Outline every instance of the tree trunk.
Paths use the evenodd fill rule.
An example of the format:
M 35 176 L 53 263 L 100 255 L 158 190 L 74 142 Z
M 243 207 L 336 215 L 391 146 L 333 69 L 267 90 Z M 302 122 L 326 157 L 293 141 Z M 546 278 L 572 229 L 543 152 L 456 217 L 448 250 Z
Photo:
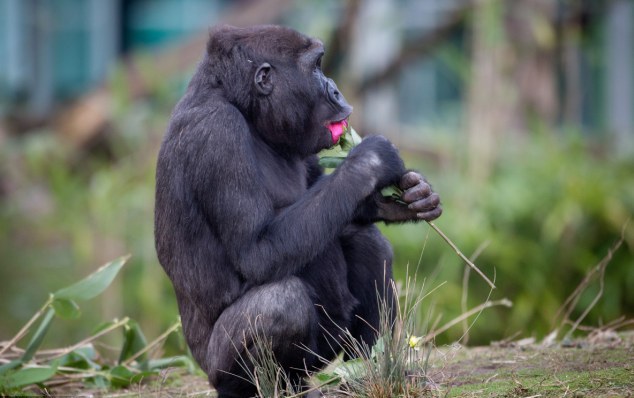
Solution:
M 500 141 L 508 134 L 525 132 L 537 126 L 552 127 L 557 118 L 558 106 L 554 64 L 555 31 L 553 27 L 554 2 L 550 0 L 483 0 L 475 4 L 472 22 L 472 69 L 468 97 L 467 127 L 469 151 L 469 171 L 474 180 L 484 182 L 490 174 L 496 160 Z

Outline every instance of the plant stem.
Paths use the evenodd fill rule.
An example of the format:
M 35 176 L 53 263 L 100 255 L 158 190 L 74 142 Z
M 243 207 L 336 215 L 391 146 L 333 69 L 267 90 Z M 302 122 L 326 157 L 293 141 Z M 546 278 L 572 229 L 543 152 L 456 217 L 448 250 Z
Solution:
M 145 353 L 149 351 L 152 347 L 156 345 L 163 340 L 172 333 L 178 329 L 181 325 L 181 321 L 179 320 L 162 334 L 154 340 L 148 344 L 142 349 L 130 357 L 125 360 L 121 365 L 127 366 L 136 359 Z
M 482 310 L 495 306 L 503 306 L 510 307 L 512 306 L 512 302 L 506 298 L 496 301 L 488 301 L 475 307 L 467 312 L 466 312 L 444 325 L 438 329 L 431 332 L 427 335 L 425 337 L 421 344 L 424 344 L 430 341 L 439 334 L 442 333 L 463 320 Z
M 487 283 L 494 290 L 496 287 L 493 282 L 468 259 L 457 247 L 433 222 L 428 221 L 427 223 L 446 241 L 455 252 L 462 260 L 479 274 Z
M 33 324 L 35 322 L 40 318 L 51 304 L 53 300 L 53 296 L 51 294 L 48 299 L 44 304 L 33 316 L 18 332 L 0 351 L 0 356 L 26 335 Z
M 93 335 L 73 345 L 61 350 L 46 360 L 49 360 L 61 357 L 73 351 L 78 348 L 83 346 L 96 339 L 110 332 L 115 329 L 124 325 L 130 320 L 127 316 L 121 320 L 116 322 L 108 327 Z

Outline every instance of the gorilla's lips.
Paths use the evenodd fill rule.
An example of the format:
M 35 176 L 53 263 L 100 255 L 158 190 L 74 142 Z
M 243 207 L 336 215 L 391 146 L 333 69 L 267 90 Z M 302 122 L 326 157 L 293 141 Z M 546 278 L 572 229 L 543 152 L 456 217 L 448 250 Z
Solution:
M 330 131 L 333 143 L 334 144 L 336 144 L 339 140 L 341 136 L 345 133 L 348 127 L 348 123 L 346 119 L 340 121 L 331 123 L 328 126 L 329 131 Z

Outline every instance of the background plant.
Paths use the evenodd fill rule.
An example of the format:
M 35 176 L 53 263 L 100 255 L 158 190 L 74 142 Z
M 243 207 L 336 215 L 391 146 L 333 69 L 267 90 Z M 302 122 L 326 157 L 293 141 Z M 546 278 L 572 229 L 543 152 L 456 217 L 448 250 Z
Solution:
M 194 372 L 194 363 L 188 356 L 166 357 L 151 360 L 147 355 L 150 350 L 155 349 L 169 335 L 180 328 L 180 320 L 154 341 L 148 343 L 137 322 L 127 317 L 99 324 L 95 329 L 92 335 L 65 348 L 44 350 L 40 348 L 55 318 L 78 320 L 81 314 L 78 302 L 91 299 L 101 294 L 111 283 L 129 257 L 124 257 L 110 262 L 80 281 L 51 293 L 45 303 L 18 332 L 13 338 L 0 345 L 0 394 L 22 394 L 38 386 L 44 391 L 77 381 L 85 385 L 102 389 L 126 387 L 133 383 L 138 383 L 158 375 L 159 370 L 168 367 L 183 366 Z M 115 330 L 123 330 L 123 338 L 117 361 L 109 361 L 107 357 L 99 353 L 94 342 Z M 18 345 L 29 333 L 31 337 L 25 349 L 19 349 Z

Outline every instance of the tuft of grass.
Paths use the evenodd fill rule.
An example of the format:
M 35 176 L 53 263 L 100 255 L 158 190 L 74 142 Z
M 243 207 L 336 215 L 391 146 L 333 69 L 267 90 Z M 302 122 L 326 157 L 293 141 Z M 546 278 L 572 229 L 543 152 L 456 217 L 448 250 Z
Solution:
M 449 328 L 495 305 L 511 305 L 509 300 L 489 301 L 488 297 L 486 302 L 468 311 L 438 328 L 420 320 L 422 302 L 444 284 L 426 290 L 424 281 L 420 287 L 414 278 L 406 277 L 405 285 L 401 290 L 393 281 L 388 285 L 376 290 L 380 317 L 376 343 L 372 346 L 358 340 L 346 328 L 339 328 L 337 336 L 329 336 L 335 341 L 340 341 L 340 347 L 332 347 L 341 352 L 340 359 L 332 362 L 320 357 L 325 369 L 312 375 L 305 371 L 313 387 L 307 390 L 290 380 L 275 358 L 272 342 L 257 325 L 257 317 L 248 330 L 251 350 L 239 350 L 242 369 L 247 374 L 246 379 L 256 387 L 258 397 L 297 397 L 310 394 L 317 389 L 328 396 L 380 398 L 401 397 L 443 396 L 440 386 L 430 375 L 430 356 L 434 350 L 433 341 L 435 336 Z M 421 324 L 423 333 L 418 336 L 415 332 Z M 319 357 L 318 353 L 311 352 L 305 347 L 308 352 Z M 341 358 L 352 358 L 345 361 Z
M 399 290 L 394 282 L 383 288 L 383 294 L 377 293 L 380 317 L 379 328 L 376 332 L 378 339 L 371 348 L 365 342 L 355 339 L 347 329 L 340 329 L 341 349 L 345 357 L 354 358 L 330 367 L 314 376 L 316 381 L 329 384 L 326 390 L 342 396 L 377 398 L 397 397 L 419 397 L 438 393 L 438 387 L 428 375 L 429 357 L 432 351 L 431 343 L 414 334 L 420 303 L 433 291 L 426 293 L 424 288 L 415 289 L 416 282 L 408 277 L 401 299 L 402 305 L 398 305 Z
M 256 388 L 258 397 L 263 398 L 296 397 L 303 395 L 302 386 L 292 381 L 277 360 L 274 353 L 272 339 L 266 336 L 263 329 L 258 326 L 259 315 L 257 316 L 247 330 L 243 333 L 243 347 L 242 354 L 238 349 L 240 366 L 247 375 L 247 381 L 251 382 Z M 247 345 L 247 333 L 252 341 L 251 350 Z

